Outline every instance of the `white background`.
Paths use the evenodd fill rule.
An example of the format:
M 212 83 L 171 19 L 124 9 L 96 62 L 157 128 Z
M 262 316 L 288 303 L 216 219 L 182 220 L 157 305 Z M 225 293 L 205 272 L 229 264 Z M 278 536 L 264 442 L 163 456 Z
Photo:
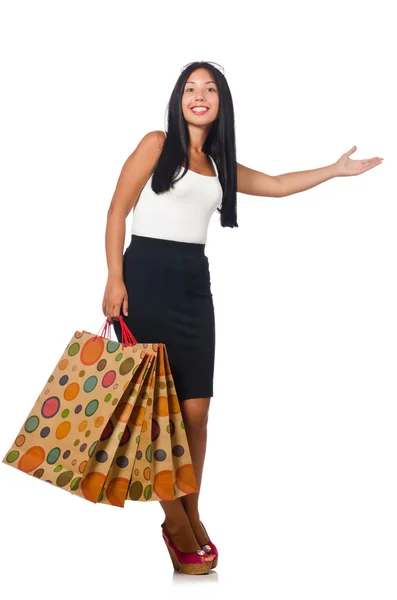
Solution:
M 391 599 L 396 597 L 397 521 L 396 367 L 397 343 L 395 132 L 395 31 L 390 2 L 244 2 L 233 5 L 229 2 L 36 2 L 2 2 L 0 14 L 0 39 L 2 60 L 1 127 L 2 390 L 1 441 L 4 456 L 76 328 L 97 333 L 104 321 L 101 305 L 107 274 L 104 239 L 107 211 L 123 163 L 146 132 L 165 127 L 165 108 L 182 65 L 197 59 L 222 63 L 234 100 L 238 162 L 272 175 L 327 166 L 356 144 L 354 159 L 382 156 L 385 163 L 359 176 L 334 179 L 305 192 L 278 199 L 238 194 L 238 228 L 221 228 L 217 214 L 211 219 L 207 244 L 216 316 L 216 370 L 200 504 L 201 518 L 220 551 L 219 567 L 207 577 L 175 575 L 159 530 L 164 514 L 158 503 L 127 503 L 125 510 L 89 503 L 1 464 L 2 586 L 10 585 L 12 598 L 183 598 L 228 598 L 232 595 L 278 599 Z M 132 213 L 129 214 L 125 246 L 129 241 Z

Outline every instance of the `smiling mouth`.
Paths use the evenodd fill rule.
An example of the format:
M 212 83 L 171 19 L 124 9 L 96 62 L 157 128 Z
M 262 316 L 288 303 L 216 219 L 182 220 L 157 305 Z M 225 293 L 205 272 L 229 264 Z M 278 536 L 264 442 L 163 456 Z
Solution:
M 198 110 L 197 107 L 190 108 L 190 110 L 196 115 L 206 114 L 209 110 L 210 109 L 206 107 Z

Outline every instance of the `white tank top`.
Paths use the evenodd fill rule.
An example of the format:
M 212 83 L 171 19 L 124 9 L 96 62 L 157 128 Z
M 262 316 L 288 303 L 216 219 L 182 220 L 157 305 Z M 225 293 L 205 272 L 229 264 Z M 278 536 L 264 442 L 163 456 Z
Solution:
M 220 206 L 223 194 L 215 162 L 210 156 L 217 176 L 207 176 L 188 170 L 183 178 L 174 184 L 174 188 L 157 195 L 151 188 L 152 174 L 142 190 L 133 212 L 131 234 L 177 241 L 205 244 L 207 240 L 207 234 L 210 218 Z M 178 171 L 178 175 L 184 170 L 181 166 Z

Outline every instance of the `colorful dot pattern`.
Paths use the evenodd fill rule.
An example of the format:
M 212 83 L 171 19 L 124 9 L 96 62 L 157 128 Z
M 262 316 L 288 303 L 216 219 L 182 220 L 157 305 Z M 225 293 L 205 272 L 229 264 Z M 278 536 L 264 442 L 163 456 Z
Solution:
M 124 347 L 118 342 L 84 331 L 76 331 L 51 375 L 2 462 L 17 469 L 92 502 L 124 507 L 126 501 L 154 501 L 171 500 L 197 491 L 197 485 L 180 407 L 165 345 L 161 343 L 147 343 Z

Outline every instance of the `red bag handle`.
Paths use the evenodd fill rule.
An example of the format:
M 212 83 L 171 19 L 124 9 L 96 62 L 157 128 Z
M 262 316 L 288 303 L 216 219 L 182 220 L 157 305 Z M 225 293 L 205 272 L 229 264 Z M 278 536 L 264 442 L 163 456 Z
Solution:
M 122 335 L 122 342 L 121 342 L 123 346 L 131 346 L 138 343 L 126 324 L 122 315 L 120 313 L 119 319 Z M 102 327 L 94 339 L 100 336 L 103 337 L 108 337 L 108 339 L 111 339 L 111 328 L 112 322 L 106 319 Z

